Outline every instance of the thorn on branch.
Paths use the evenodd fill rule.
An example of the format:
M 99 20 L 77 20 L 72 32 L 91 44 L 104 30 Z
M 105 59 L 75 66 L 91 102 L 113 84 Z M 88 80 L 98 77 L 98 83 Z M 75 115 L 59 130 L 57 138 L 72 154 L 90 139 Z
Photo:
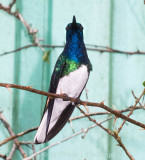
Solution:
M 97 107 L 104 109 L 109 112 L 115 115 L 120 117 L 121 118 L 126 120 L 124 121 L 127 121 L 143 128 L 145 128 L 145 124 L 139 122 L 126 116 L 121 113 L 117 112 L 114 110 L 110 108 L 102 103 L 97 103 L 82 101 L 80 99 L 80 104 L 83 105 L 84 103 L 88 106 Z M 14 88 L 23 90 L 35 93 L 42 95 L 44 95 L 50 98 L 59 98 L 64 99 L 64 96 L 60 94 L 57 94 L 46 92 L 39 90 L 31 88 L 27 88 L 26 86 L 22 86 L 14 84 L 0 83 L 1 88 L 2 87 L 6 87 L 8 84 L 9 88 Z M 75 103 L 77 102 L 77 98 L 69 97 L 68 96 L 69 100 L 70 101 Z
M 29 85 L 31 86 L 27 86 L 27 88 L 31 88 L 35 85 Z
M 113 124 L 113 128 L 114 127 L 115 123 L 117 119 L 118 118 L 120 117 L 116 116 L 115 116 Z M 112 105 L 115 111 L 119 113 L 119 112 L 114 105 Z
M 8 84 L 6 87 L 11 94 L 12 94 L 12 92 L 9 87 Z

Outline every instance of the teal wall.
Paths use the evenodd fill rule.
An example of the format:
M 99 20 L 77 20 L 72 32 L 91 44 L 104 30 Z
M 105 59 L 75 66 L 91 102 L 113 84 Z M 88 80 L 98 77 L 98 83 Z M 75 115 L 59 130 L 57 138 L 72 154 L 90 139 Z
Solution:
M 38 36 L 43 39 L 43 44 L 50 44 L 59 45 L 65 43 L 65 26 L 72 20 L 72 16 L 76 15 L 77 21 L 81 23 L 84 27 L 84 39 L 86 44 L 94 44 L 102 46 L 107 46 L 126 51 L 145 50 L 145 6 L 141 0 L 82 0 L 33 0 L 30 4 L 29 0 L 17 1 L 17 7 L 29 24 L 38 29 Z M 129 56 L 122 54 L 114 54 L 106 53 L 100 54 L 99 52 L 87 51 L 93 66 L 93 71 L 86 87 L 88 90 L 89 101 L 99 102 L 105 100 L 105 104 L 109 105 L 111 108 L 113 103 L 118 109 L 122 109 L 135 103 L 130 91 L 135 90 L 136 96 L 140 94 L 143 88 L 142 83 L 145 79 L 145 75 L 144 71 L 145 65 L 145 56 L 139 56 L 137 55 Z M 34 88 L 47 91 L 52 71 L 57 58 L 62 51 L 62 48 L 52 50 L 49 63 L 42 61 L 43 53 L 39 48 L 30 48 L 19 52 L 0 57 L 0 82 L 7 83 L 13 83 L 28 86 L 32 84 Z M 73 138 L 65 142 L 50 149 L 46 152 L 38 156 L 42 160 L 46 159 L 57 160 L 76 160 L 80 159 L 95 160 L 116 160 L 114 159 L 123 160 L 128 159 L 126 155 L 122 149 L 116 145 L 116 141 L 109 136 L 100 128 L 96 127 L 88 132 L 84 140 L 79 136 Z M 12 89 L 13 95 L 10 94 L 6 88 L 0 88 L 0 109 L 16 133 L 26 130 L 33 127 L 38 126 L 44 106 L 46 97 L 28 92 Z M 32 43 L 26 30 L 21 23 L 11 16 L 0 10 L 0 53 L 11 50 Z M 143 160 L 145 143 L 144 136 L 144 132 L 137 127 L 128 123 L 120 133 L 123 141 L 129 151 L 136 159 Z M 69 123 L 67 124 L 59 134 L 47 144 L 37 145 L 36 150 L 52 144 L 73 134 Z M 76 132 L 93 124 L 86 119 L 73 121 L 73 127 Z M 144 114 L 144 110 L 140 111 L 136 111 L 132 117 L 144 123 L 145 118 Z M 11 142 L 0 148 L 0 153 L 8 154 L 12 146 Z M 9 136 L 2 124 L 0 124 L 0 141 Z M 35 132 L 20 138 L 20 140 L 33 140 Z M 99 121 L 104 120 L 107 116 L 97 116 L 95 120 Z M 97 111 L 102 111 L 101 109 L 89 107 L 90 112 Z M 15 159 L 21 159 L 21 156 L 17 150 L 15 155 Z M 104 124 L 104 126 L 113 128 L 111 121 Z M 22 147 L 27 151 L 27 155 L 31 155 L 32 151 L 26 147 Z M 76 108 L 72 116 L 80 115 L 80 113 Z M 122 120 L 117 120 L 116 126 L 117 128 Z M 83 93 L 81 98 L 85 100 L 85 93 Z M 5 4 L 9 3 L 6 0 Z

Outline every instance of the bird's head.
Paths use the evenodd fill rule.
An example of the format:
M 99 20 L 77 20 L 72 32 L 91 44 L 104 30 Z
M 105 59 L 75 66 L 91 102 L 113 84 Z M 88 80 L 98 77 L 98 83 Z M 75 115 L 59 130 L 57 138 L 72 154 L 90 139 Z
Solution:
M 76 22 L 76 20 L 75 16 L 73 16 L 73 20 L 72 23 L 69 23 L 66 28 L 66 39 L 67 41 L 75 37 L 79 39 L 80 41 L 82 39 L 83 41 L 83 26 L 79 23 Z

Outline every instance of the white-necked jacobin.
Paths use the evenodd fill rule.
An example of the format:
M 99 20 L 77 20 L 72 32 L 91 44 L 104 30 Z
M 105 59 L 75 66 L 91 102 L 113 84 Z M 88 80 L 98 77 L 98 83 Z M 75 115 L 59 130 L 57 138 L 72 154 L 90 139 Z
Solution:
M 75 16 L 73 16 L 73 21 L 67 25 L 66 30 L 66 44 L 63 51 L 59 57 L 56 63 L 51 79 L 50 85 L 49 92 L 58 94 L 62 94 L 62 93 L 66 94 L 70 97 L 79 98 L 88 80 L 91 69 L 92 71 L 92 66 L 88 57 L 83 39 L 83 28 L 81 24 L 76 22 Z M 37 144 L 46 142 L 53 138 L 63 127 L 66 123 L 71 115 L 75 107 L 73 103 L 69 101 L 65 101 L 59 98 L 53 99 L 51 99 L 47 98 L 47 99 L 41 122 L 38 129 L 33 142 Z

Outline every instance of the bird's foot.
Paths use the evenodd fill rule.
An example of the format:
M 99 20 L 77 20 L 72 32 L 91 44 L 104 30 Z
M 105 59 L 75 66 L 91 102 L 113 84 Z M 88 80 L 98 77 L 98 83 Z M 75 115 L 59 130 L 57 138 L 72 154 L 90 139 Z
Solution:
M 64 96 L 63 101 L 69 101 L 69 96 L 65 93 L 62 92 L 62 89 L 60 89 L 60 94 Z
M 64 99 L 63 97 L 63 101 L 69 101 L 69 98 L 67 94 L 63 93 Z

